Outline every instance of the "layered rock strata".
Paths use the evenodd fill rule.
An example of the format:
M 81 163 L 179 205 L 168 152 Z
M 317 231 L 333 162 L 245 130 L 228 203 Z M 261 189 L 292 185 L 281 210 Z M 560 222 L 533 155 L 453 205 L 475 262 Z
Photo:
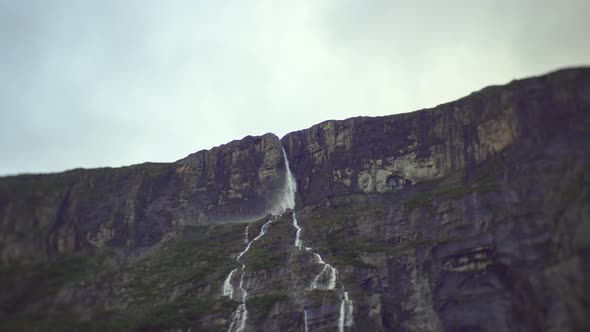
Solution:
M 59 174 L 0 177 L 0 330 L 14 331 L 118 330 L 122 331 L 227 330 L 240 303 L 228 290 L 237 290 L 237 279 L 247 296 L 248 319 L 243 328 L 247 331 L 353 331 L 584 331 L 590 328 L 590 288 L 585 280 L 590 263 L 590 68 L 577 68 L 487 88 L 454 102 L 412 113 L 373 118 L 363 117 L 327 122 L 278 138 L 272 134 L 244 139 L 167 164 L 145 164 L 117 169 L 75 170 Z M 295 210 L 276 216 L 259 239 L 252 242 L 276 208 L 287 179 L 282 146 L 297 184 Z M 246 244 L 252 244 L 237 262 Z

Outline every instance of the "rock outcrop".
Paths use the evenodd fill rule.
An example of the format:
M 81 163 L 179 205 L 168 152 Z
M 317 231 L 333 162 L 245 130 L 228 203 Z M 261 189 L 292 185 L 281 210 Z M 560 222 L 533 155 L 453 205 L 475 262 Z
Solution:
M 551 75 L 513 82 L 505 86 L 488 87 L 459 100 L 430 109 L 405 114 L 379 117 L 360 117 L 339 121 L 326 121 L 310 128 L 288 134 L 281 140 L 287 151 L 299 188 L 299 206 L 317 203 L 323 198 L 354 193 L 387 193 L 408 188 L 417 183 L 441 178 L 458 171 L 468 173 L 472 167 L 497 155 L 515 144 L 521 149 L 535 149 L 544 145 L 551 139 L 570 137 L 578 139 L 587 133 L 581 124 L 586 121 L 589 96 L 587 70 L 579 70 L 565 70 Z
M 284 331 L 584 331 L 590 328 L 590 286 L 585 280 L 590 263 L 590 68 L 577 68 L 483 89 L 455 102 L 412 113 L 373 118 L 363 117 L 327 122 L 278 138 L 272 134 L 244 139 L 167 164 L 146 164 L 117 169 L 76 170 L 58 174 L 0 178 L 0 289 L 0 330 L 118 330 L 122 331 L 227 330 L 242 299 L 241 288 L 247 291 L 245 331 Z M 297 184 L 296 206 L 267 224 L 264 235 L 253 242 L 283 193 L 287 176 L 282 146 Z M 248 244 L 250 249 L 236 262 Z M 224 286 L 233 287 L 228 296 Z
M 188 224 L 192 225 L 225 222 L 247 221 L 264 216 L 275 203 L 276 198 L 284 183 L 284 169 L 282 148 L 277 137 L 271 133 L 260 137 L 248 137 L 212 149 L 197 152 L 174 163 L 149 163 L 122 168 L 78 169 L 58 174 L 38 175 L 26 175 L 2 178 L 0 183 L 0 262 L 4 263 L 42 258 L 78 251 L 89 251 L 104 246 L 123 248 L 149 247 L 157 243 L 168 233 Z

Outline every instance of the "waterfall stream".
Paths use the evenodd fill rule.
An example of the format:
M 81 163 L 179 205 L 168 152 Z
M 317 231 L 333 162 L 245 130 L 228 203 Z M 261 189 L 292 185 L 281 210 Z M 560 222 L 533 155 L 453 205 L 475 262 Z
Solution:
M 270 225 L 283 213 L 288 209 L 294 209 L 295 205 L 296 181 L 291 171 L 285 150 L 283 149 L 283 154 L 286 176 L 282 194 L 273 209 L 271 209 L 272 216 L 267 222 L 263 224 L 257 236 L 249 242 L 249 223 L 245 230 L 245 238 L 246 248 L 236 256 L 236 261 L 240 263 L 241 267 L 241 274 L 238 286 L 240 296 L 239 298 L 240 302 L 233 316 L 228 332 L 244 332 L 248 316 L 248 312 L 246 304 L 248 295 L 244 282 L 246 271 L 246 264 L 240 260 L 250 249 L 253 243 L 265 235 Z M 313 279 L 310 289 L 333 290 L 336 288 L 337 276 L 337 270 L 331 265 L 325 262 L 319 253 L 314 252 L 312 247 L 305 247 L 305 251 L 313 253 L 315 263 L 323 266 L 322 271 Z M 344 331 L 344 327 L 351 327 L 353 324 L 353 302 L 349 299 L 348 292 L 344 291 L 344 287 L 340 281 L 341 287 L 341 303 L 339 312 L 338 327 L 338 331 Z M 227 296 L 232 299 L 236 299 L 236 292 L 232 282 L 238 270 L 238 268 L 232 270 L 226 278 L 223 284 L 222 295 Z M 303 241 L 300 236 L 303 228 L 298 222 L 295 211 L 293 211 L 292 218 L 292 222 L 293 226 L 296 230 L 294 245 L 300 252 L 303 247 Z M 307 310 L 303 310 L 304 322 L 304 331 L 308 332 L 308 319 Z
M 339 316 L 338 327 L 338 332 L 344 332 L 344 327 L 351 327 L 353 323 L 353 302 L 349 299 L 348 292 L 343 291 L 343 297 L 341 303 Z
M 293 225 L 296 229 L 296 236 L 294 245 L 300 250 L 302 249 L 302 242 L 300 238 L 300 234 L 302 230 L 302 229 L 298 223 L 297 219 L 296 218 L 296 214 L 294 210 L 293 213 L 292 217 L 293 221 Z
M 311 289 L 331 290 L 335 289 L 336 283 L 336 269 L 329 264 L 326 263 L 319 254 L 313 252 L 314 258 L 316 263 L 323 265 L 323 269 L 321 271 L 313 280 L 311 285 Z
M 229 298 L 233 298 L 233 294 L 234 290 L 232 283 L 231 283 L 233 275 L 234 275 L 237 270 L 237 268 L 231 271 L 225 280 L 223 286 L 223 296 L 228 296 Z
M 258 235 L 251 241 L 249 241 L 245 249 L 239 253 L 236 259 L 242 265 L 242 273 L 240 278 L 239 287 L 241 294 L 241 302 L 236 310 L 228 331 L 234 331 L 239 332 L 244 331 L 248 313 L 246 303 L 248 293 L 244 286 L 244 279 L 246 271 L 246 264 L 241 262 L 240 260 L 250 249 L 253 243 L 255 242 L 265 235 L 271 223 L 277 219 L 273 215 L 267 222 L 263 224 Z M 232 289 L 226 293 L 224 284 L 224 291 L 223 295 L 228 296 L 232 299 L 233 293 L 233 286 L 227 286 Z M 235 268 L 226 279 L 230 285 L 231 283 L 231 278 L 236 270 Z
M 295 199 L 296 183 L 290 169 L 285 150 L 282 149 L 286 174 L 285 182 L 282 194 L 275 206 L 271 211 L 273 216 L 265 223 L 262 226 L 258 235 L 251 241 L 249 241 L 249 223 L 245 230 L 245 238 L 246 248 L 236 256 L 236 261 L 241 264 L 241 274 L 239 284 L 239 288 L 241 295 L 240 303 L 235 312 L 229 327 L 228 332 L 236 331 L 241 332 L 245 330 L 248 313 L 246 304 L 248 293 L 244 285 L 244 280 L 246 272 L 246 264 L 241 262 L 241 258 L 249 251 L 253 243 L 265 235 L 271 223 L 279 218 L 278 217 L 288 209 L 294 209 L 295 205 Z M 224 282 L 223 286 L 222 295 L 234 299 L 234 288 L 232 284 L 232 279 L 237 270 L 237 268 L 229 273 Z
M 305 250 L 310 252 L 314 255 L 314 260 L 317 264 L 324 265 L 319 274 L 314 277 L 310 289 L 333 290 L 336 288 L 337 274 L 337 270 L 331 265 L 325 262 L 319 253 L 314 252 L 312 247 L 305 247 Z M 348 292 L 344 291 L 344 287 L 341 282 L 341 293 L 342 298 L 340 308 L 338 324 L 339 331 L 344 331 L 344 327 L 351 327 L 353 324 L 353 302 L 349 299 Z M 295 204 L 294 199 L 294 195 L 296 191 L 296 181 L 290 170 L 289 163 L 285 152 L 283 148 L 287 180 L 286 180 L 287 186 L 293 194 L 292 208 Z M 303 229 L 298 222 L 295 211 L 293 211 L 292 218 L 292 222 L 296 232 L 294 245 L 298 250 L 302 250 L 303 246 L 303 242 L 301 238 L 301 233 Z M 308 332 L 307 315 L 307 310 L 304 310 L 304 330 Z
M 235 312 L 230 325 L 228 331 L 233 331 L 240 332 L 244 331 L 248 313 L 246 306 L 247 291 L 245 289 L 243 284 L 244 282 L 245 268 L 245 264 L 242 264 L 242 274 L 240 278 L 239 287 L 241 291 L 242 295 L 241 303 L 240 303 Z
M 249 241 L 249 230 L 250 224 L 248 224 L 245 230 L 245 237 L 244 242 L 246 245 Z

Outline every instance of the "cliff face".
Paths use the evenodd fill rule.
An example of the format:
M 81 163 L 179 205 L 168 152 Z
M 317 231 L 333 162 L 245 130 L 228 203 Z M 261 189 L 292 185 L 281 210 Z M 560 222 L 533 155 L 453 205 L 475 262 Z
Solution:
M 590 289 L 583 279 L 589 265 L 590 198 L 588 169 L 590 159 L 590 70 L 571 70 L 482 90 L 458 101 L 420 112 L 376 118 L 357 118 L 340 121 L 328 121 L 308 129 L 289 134 L 282 139 L 298 183 L 298 208 L 306 244 L 321 250 L 326 260 L 338 267 L 340 280 L 356 301 L 354 315 L 357 328 L 372 330 L 528 331 L 533 330 L 585 330 L 590 324 L 585 315 Z M 315 307 L 304 301 L 302 305 L 319 328 L 331 322 L 325 316 L 326 306 Z
M 307 129 L 288 134 L 281 140 L 286 149 L 298 182 L 299 202 L 303 206 L 316 203 L 325 197 L 359 193 L 389 193 L 408 188 L 417 183 L 444 177 L 457 171 L 468 173 L 472 167 L 500 153 L 516 143 L 521 149 L 535 149 L 556 138 L 577 137 L 587 133 L 581 125 L 588 118 L 585 110 L 588 106 L 588 77 L 575 69 L 555 74 L 527 80 L 515 81 L 506 86 L 498 87 L 489 87 L 457 101 L 439 106 L 434 109 L 399 115 L 372 118 L 361 117 L 340 121 L 327 121 Z
M 208 151 L 200 151 L 172 164 L 145 164 L 120 169 L 78 170 L 53 175 L 21 176 L 0 179 L 0 250 L 2 254 L 0 308 L 0 330 L 176 330 L 238 330 L 240 308 L 246 298 L 245 330 L 318 331 L 349 330 L 372 331 L 585 331 L 590 327 L 589 312 L 590 287 L 585 281 L 590 265 L 590 69 L 580 68 L 513 82 L 505 86 L 486 88 L 455 102 L 412 113 L 374 118 L 361 117 L 340 121 L 328 121 L 279 139 L 275 136 L 248 137 Z M 281 144 L 284 148 L 297 186 L 295 214 L 290 210 L 279 216 L 257 219 L 274 210 L 288 188 Z
M 276 135 L 269 134 L 259 137 L 247 137 L 207 151 L 200 151 L 174 163 L 164 164 L 145 164 L 115 169 L 110 168 L 85 170 L 80 169 L 58 174 L 17 176 L 0 179 L 0 256 L 3 263 L 36 259 L 77 251 L 90 251 L 103 246 L 126 248 L 149 247 L 162 239 L 164 235 L 186 224 L 201 224 L 247 220 L 260 217 L 267 213 L 275 203 L 275 198 L 284 184 L 284 171 L 282 147 Z

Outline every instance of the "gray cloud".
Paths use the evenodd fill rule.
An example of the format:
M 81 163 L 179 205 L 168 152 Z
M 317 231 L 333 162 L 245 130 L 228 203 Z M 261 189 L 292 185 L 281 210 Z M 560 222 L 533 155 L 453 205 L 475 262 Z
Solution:
M 279 136 L 327 119 L 339 119 L 359 115 L 380 115 L 406 112 L 450 101 L 490 84 L 501 84 L 520 77 L 539 74 L 565 66 L 588 64 L 590 49 L 584 34 L 590 27 L 586 16 L 590 9 L 588 1 L 496 1 L 487 3 L 470 1 L 335 1 L 177 1 L 166 3 L 159 1 L 0 1 L 0 174 L 55 171 L 78 167 L 116 166 L 147 161 L 172 161 L 200 149 L 207 148 L 249 135 L 273 132 Z

